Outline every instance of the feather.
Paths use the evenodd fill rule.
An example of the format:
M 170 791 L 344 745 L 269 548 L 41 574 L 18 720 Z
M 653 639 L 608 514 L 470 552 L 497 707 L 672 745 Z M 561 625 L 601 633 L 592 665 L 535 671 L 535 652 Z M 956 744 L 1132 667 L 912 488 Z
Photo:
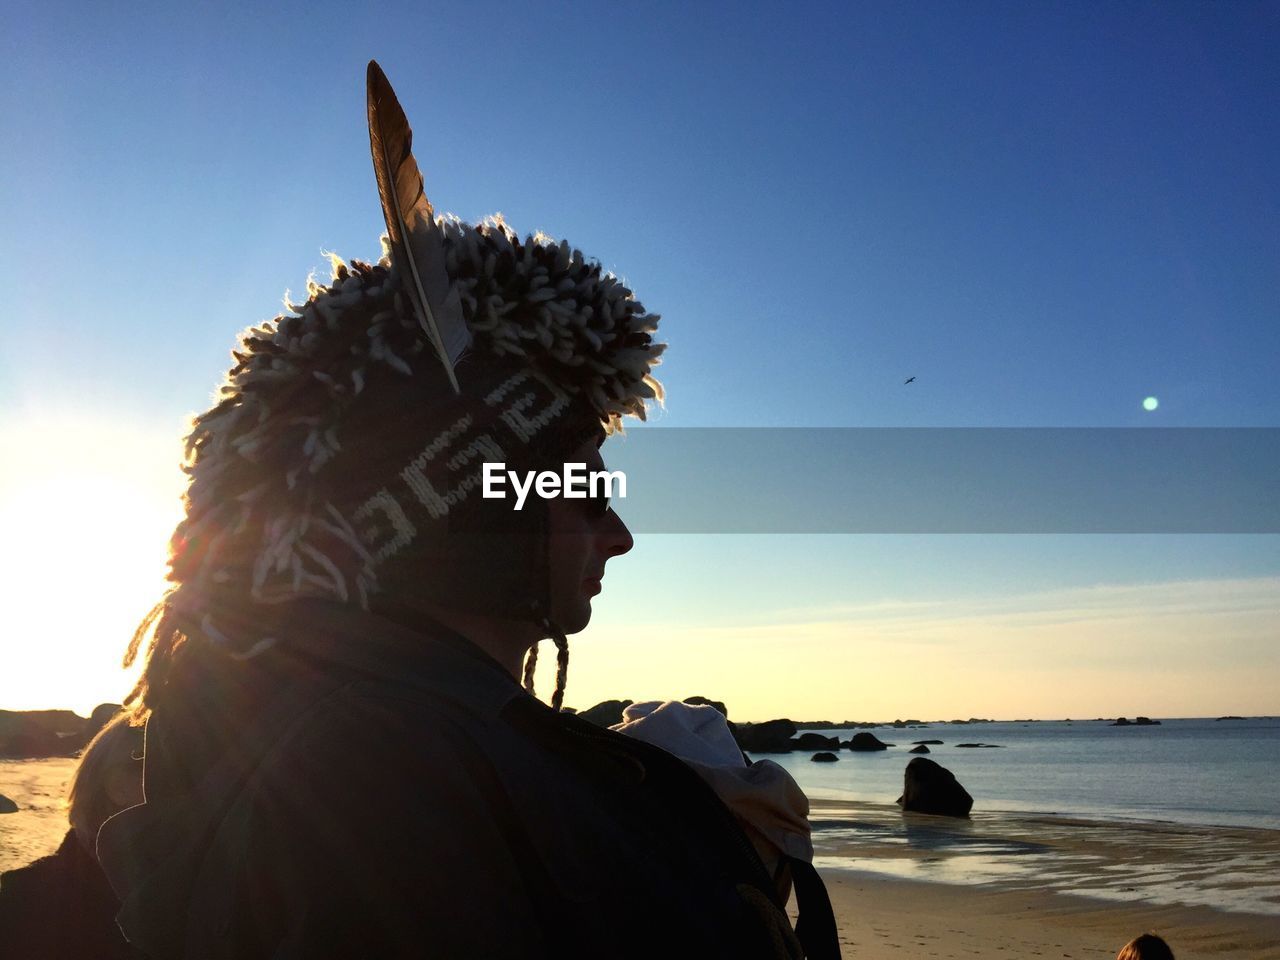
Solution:
M 424 192 L 422 175 L 411 151 L 412 130 L 390 84 L 376 61 L 370 61 L 367 74 L 367 107 L 372 159 L 392 253 L 392 260 L 404 278 L 404 288 L 423 329 L 445 368 L 454 391 L 461 393 L 453 367 L 472 339 L 462 310 L 459 292 L 449 285 L 442 231 L 435 221 L 433 209 Z

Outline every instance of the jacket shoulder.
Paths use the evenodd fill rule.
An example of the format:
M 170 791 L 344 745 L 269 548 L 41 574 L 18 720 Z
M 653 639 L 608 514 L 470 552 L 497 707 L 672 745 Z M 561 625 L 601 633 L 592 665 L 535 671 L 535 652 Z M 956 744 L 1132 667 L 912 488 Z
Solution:
M 298 726 L 274 746 L 220 824 L 204 869 L 206 914 L 193 926 L 211 932 L 230 931 L 231 954 L 253 955 L 245 936 L 274 957 L 419 956 L 428 943 L 442 956 L 538 956 L 541 937 L 537 914 L 495 805 L 499 802 L 485 773 L 484 720 L 428 690 L 391 680 L 350 683 L 325 697 Z M 498 903 L 509 921 L 497 926 L 488 921 Z

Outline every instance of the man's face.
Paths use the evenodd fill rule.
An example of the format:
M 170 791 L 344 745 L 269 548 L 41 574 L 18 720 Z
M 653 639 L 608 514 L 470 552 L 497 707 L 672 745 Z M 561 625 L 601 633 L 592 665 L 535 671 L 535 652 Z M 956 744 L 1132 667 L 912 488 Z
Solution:
M 567 634 L 578 633 L 586 627 L 591 617 L 591 598 L 601 591 L 606 561 L 610 558 L 626 553 L 632 548 L 634 541 L 627 527 L 614 511 L 598 499 L 569 499 L 562 496 L 549 500 L 550 539 L 549 543 L 552 620 Z M 595 442 L 588 439 L 565 462 L 585 463 L 587 474 L 606 469 Z

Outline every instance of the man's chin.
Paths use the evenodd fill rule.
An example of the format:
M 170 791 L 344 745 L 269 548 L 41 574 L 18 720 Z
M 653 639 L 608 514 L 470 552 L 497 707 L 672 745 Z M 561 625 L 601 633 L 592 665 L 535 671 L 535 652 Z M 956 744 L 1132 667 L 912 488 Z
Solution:
M 588 625 L 592 615 L 591 605 L 589 601 L 583 601 L 579 604 L 574 605 L 573 609 L 566 611 L 558 621 L 556 625 L 567 635 L 575 634 L 585 630 Z

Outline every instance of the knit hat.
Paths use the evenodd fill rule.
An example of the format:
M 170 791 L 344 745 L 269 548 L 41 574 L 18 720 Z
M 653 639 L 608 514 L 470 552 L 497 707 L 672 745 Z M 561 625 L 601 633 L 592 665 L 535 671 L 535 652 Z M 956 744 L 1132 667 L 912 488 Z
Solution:
M 156 636 L 172 630 L 224 646 L 236 657 L 249 657 L 271 644 L 272 610 L 296 598 L 317 597 L 373 608 L 421 601 L 543 622 L 548 616 L 545 502 L 532 496 L 519 513 L 505 500 L 483 500 L 479 491 L 483 463 L 502 461 L 512 470 L 554 465 L 586 439 L 616 431 L 625 416 L 645 417 L 647 403 L 663 399 L 652 371 L 666 345 L 653 341 L 659 317 L 647 312 L 623 283 L 573 247 L 538 234 L 521 238 L 498 217 L 473 225 L 433 212 L 412 153 L 409 125 L 383 72 L 371 61 L 368 72 L 370 139 L 388 231 L 379 263 L 343 262 L 334 256 L 330 283 L 308 282 L 306 301 L 243 333 L 215 407 L 196 418 L 187 441 L 185 516 L 171 542 L 170 578 L 176 585 L 156 613 Z

